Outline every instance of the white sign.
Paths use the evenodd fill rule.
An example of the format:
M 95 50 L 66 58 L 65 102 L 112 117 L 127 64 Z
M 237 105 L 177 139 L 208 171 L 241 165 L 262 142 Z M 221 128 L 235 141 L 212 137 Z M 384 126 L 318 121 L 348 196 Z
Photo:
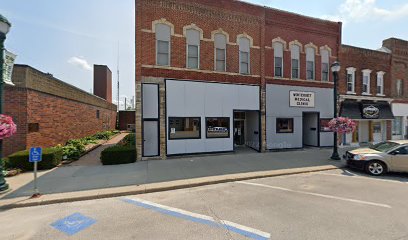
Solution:
M 315 107 L 315 93 L 313 92 L 308 92 L 294 91 L 290 91 L 290 107 L 299 107 L 310 108 Z
M 16 55 L 6 50 L 4 50 L 4 56 L 3 75 L 4 83 L 12 85 L 14 85 L 12 82 L 12 75 L 14 63 L 16 56 Z
M 176 133 L 176 129 L 175 128 L 171 128 L 171 134 L 175 134 Z

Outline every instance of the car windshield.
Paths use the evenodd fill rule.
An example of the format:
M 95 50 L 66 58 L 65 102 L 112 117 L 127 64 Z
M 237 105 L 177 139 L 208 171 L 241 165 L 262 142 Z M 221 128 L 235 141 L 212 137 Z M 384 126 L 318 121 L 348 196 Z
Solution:
M 383 142 L 376 144 L 370 147 L 372 149 L 383 152 L 386 152 L 398 146 L 399 146 L 399 144 L 394 142 Z

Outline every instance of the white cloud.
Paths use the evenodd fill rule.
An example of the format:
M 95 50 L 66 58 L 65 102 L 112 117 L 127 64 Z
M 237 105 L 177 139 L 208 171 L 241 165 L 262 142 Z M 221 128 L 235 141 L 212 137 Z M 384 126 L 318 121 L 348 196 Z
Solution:
M 402 5 L 396 8 L 392 9 L 387 9 L 378 7 L 376 3 L 377 0 L 347 0 L 340 5 L 336 14 L 332 15 L 321 16 L 325 19 L 339 21 L 341 21 L 345 23 L 350 22 L 360 22 L 370 20 L 375 20 L 377 21 L 382 20 L 387 21 L 391 21 L 405 17 L 408 17 L 408 3 Z
M 87 62 L 87 60 L 82 57 L 70 57 L 72 58 L 68 59 L 68 63 L 75 66 L 79 67 L 84 70 L 90 71 L 92 70 L 92 66 Z

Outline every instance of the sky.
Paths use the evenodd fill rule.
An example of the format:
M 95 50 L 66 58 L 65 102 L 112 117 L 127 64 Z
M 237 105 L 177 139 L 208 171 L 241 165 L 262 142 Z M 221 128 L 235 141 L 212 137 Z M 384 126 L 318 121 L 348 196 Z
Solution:
M 33 1 L 21 0 L 0 0 L 0 12 L 13 24 L 5 44 L 7 49 L 17 55 L 16 63 L 29 65 L 43 72 L 50 73 L 55 77 L 91 93 L 93 85 L 93 64 L 107 65 L 113 73 L 113 98 L 116 99 L 117 90 L 116 85 L 118 68 L 120 76 L 120 103 L 122 109 L 125 97 L 129 101 L 134 95 L 134 0 L 37 0 Z M 372 49 L 380 48 L 383 40 L 391 37 L 395 37 L 408 40 L 408 0 L 310 0 L 306 1 L 298 0 L 247 0 L 247 2 L 280 9 L 304 15 L 335 21 L 343 21 L 343 44 Z

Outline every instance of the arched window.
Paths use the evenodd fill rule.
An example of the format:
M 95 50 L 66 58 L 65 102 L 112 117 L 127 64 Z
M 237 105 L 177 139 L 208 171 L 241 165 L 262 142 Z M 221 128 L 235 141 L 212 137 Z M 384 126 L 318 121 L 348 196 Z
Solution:
M 198 30 L 192 29 L 187 29 L 186 31 L 187 45 L 187 68 L 194 69 L 199 69 L 199 64 L 200 44 L 200 33 Z
M 322 81 L 329 81 L 329 51 L 326 49 L 321 49 L 320 51 L 321 57 Z
M 277 77 L 283 77 L 283 50 L 284 46 L 283 43 L 279 42 L 275 42 L 273 43 L 274 53 L 274 76 Z
M 239 49 L 239 59 L 240 63 L 239 68 L 239 72 L 242 74 L 250 74 L 250 39 L 246 37 L 241 37 L 238 39 Z
M 162 66 L 169 66 L 170 64 L 170 53 L 171 27 L 168 25 L 160 23 L 159 23 L 155 25 L 156 43 L 156 64 Z
M 218 33 L 214 35 L 215 59 L 215 69 L 216 71 L 225 72 L 226 70 L 226 55 L 227 39 L 225 35 L 221 33 Z
M 305 51 L 306 51 L 306 73 L 307 71 L 306 78 L 308 80 L 314 80 L 315 78 L 315 49 L 311 47 L 307 47 Z
M 295 44 L 293 44 L 290 46 L 291 56 L 291 77 L 294 79 L 298 79 L 300 74 L 300 46 Z

